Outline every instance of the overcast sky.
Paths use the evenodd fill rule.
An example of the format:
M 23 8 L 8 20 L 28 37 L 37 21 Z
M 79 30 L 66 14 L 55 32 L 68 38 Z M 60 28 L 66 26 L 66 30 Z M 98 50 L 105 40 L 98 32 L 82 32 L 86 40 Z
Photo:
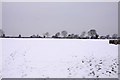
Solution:
M 2 29 L 2 3 L 0 1 L 0 29 Z
M 16 35 L 21 34 L 24 36 L 28 36 L 34 34 L 42 34 L 46 32 L 49 32 L 51 35 L 61 31 L 64 30 L 68 31 L 70 33 L 81 34 L 82 31 L 87 31 L 91 29 L 96 29 L 99 35 L 105 35 L 109 34 L 111 35 L 118 32 L 118 3 L 112 2 L 3 2 L 2 5 L 2 27 L 6 34 L 9 35 Z

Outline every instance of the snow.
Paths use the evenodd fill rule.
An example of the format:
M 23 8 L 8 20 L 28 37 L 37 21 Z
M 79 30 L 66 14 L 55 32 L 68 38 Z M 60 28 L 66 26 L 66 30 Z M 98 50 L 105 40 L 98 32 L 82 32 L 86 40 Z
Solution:
M 2 45 L 3 53 L 3 62 L 2 66 L 3 72 L 3 78 L 97 78 L 95 77 L 102 78 L 118 78 L 118 45 L 109 44 L 109 40 L 97 40 L 91 39 L 93 40 L 77 39 L 3 39 L 2 41 L 3 47 Z
M 0 38 L 0 80 L 1 80 L 2 76 L 2 40 Z

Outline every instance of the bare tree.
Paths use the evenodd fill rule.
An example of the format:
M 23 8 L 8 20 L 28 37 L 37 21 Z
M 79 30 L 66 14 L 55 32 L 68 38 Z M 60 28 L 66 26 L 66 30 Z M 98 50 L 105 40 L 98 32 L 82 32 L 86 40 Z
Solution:
M 72 39 L 74 36 L 73 32 L 71 35 Z
M 112 37 L 113 39 L 117 39 L 118 37 L 118 35 L 117 34 L 113 34 Z
M 95 29 L 90 29 L 92 30 L 88 31 L 88 36 L 90 36 L 90 38 L 96 38 L 96 35 L 98 37 L 97 33 Z
M 21 38 L 21 34 L 20 33 L 18 37 Z
M 110 35 L 106 35 L 106 38 L 109 39 L 110 39 Z
M 60 32 L 57 32 L 55 35 L 55 37 L 59 37 L 60 36 Z
M 75 33 L 74 38 L 79 38 L 79 36 L 80 35 L 76 34 Z
M 80 38 L 86 37 L 85 36 L 86 32 L 84 31 L 83 31 L 80 36 Z
M 63 37 L 67 37 L 67 33 L 68 35 L 67 30 L 66 32 L 65 30 L 61 32 L 61 34 Z
M 39 38 L 40 37 L 38 33 L 36 37 Z
M 2 36 L 5 35 L 4 31 L 1 29 L 0 30 L 0 37 L 4 37 Z
M 47 32 L 42 35 L 45 37 L 49 37 L 50 36 L 49 32 Z
M 36 35 L 33 34 L 31 37 L 32 38 L 36 38 Z

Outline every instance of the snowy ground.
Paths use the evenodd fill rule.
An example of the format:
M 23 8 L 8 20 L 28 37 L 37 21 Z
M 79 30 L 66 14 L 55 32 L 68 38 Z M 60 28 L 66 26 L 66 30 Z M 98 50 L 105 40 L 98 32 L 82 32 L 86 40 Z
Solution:
M 4 45 L 2 46 L 3 52 L 3 62 L 2 67 L 3 71 L 3 78 L 118 78 L 118 47 L 117 45 L 109 44 L 109 40 L 92 40 L 64 39 L 3 39 L 2 44 Z
M 0 38 L 0 80 L 1 80 L 2 76 L 2 40 Z

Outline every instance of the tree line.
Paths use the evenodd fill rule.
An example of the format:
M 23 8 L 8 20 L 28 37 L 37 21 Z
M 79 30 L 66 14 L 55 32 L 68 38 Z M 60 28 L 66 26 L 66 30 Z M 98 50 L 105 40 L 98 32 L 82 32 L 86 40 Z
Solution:
M 22 35 L 20 34 L 17 36 L 6 36 L 4 31 L 1 29 L 0 30 L 0 37 L 3 38 L 57 38 L 61 39 L 59 38 L 66 39 L 120 39 L 120 36 L 119 38 L 117 34 L 113 34 L 111 37 L 110 35 L 100 36 L 95 29 L 92 29 L 87 32 L 83 31 L 81 34 L 77 34 L 69 33 L 65 30 L 64 30 L 60 32 L 55 33 L 54 35 L 50 35 L 50 33 L 48 32 L 45 33 L 41 36 L 37 34 L 38 35 L 33 35 L 26 37 L 22 37 Z

